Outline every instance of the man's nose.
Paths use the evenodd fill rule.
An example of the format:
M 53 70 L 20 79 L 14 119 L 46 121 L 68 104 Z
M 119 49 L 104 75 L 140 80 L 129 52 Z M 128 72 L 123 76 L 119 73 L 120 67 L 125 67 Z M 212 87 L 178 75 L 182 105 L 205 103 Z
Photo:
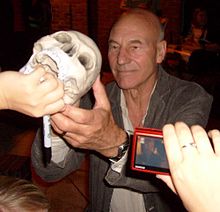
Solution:
M 126 48 L 120 48 L 120 50 L 118 54 L 117 59 L 118 64 L 125 64 L 129 62 L 130 60 L 129 54 Z

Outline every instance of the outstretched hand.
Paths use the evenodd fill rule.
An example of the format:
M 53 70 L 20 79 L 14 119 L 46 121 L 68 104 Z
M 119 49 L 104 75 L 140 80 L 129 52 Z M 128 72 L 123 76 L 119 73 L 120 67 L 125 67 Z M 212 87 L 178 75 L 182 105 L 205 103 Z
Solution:
M 187 210 L 192 211 L 216 211 L 220 196 L 220 185 L 219 181 L 220 171 L 220 134 L 219 130 L 212 130 L 207 134 L 203 128 L 199 126 L 192 126 L 190 130 L 187 125 L 183 123 L 177 123 L 174 125 L 169 124 L 164 126 L 163 131 L 164 139 L 164 143 L 170 168 L 171 176 L 159 175 L 157 177 L 164 181 L 170 188 L 180 196 Z M 208 135 L 212 139 L 213 147 L 209 140 Z
M 42 67 L 36 67 L 35 71 L 29 74 L 24 74 L 20 72 L 12 71 L 6 71 L 0 74 L 0 86 L 1 90 L 0 97 L 1 102 L 0 109 L 8 109 L 15 110 L 22 113 L 32 116 L 37 117 L 54 113 L 59 111 L 64 108 L 64 103 L 63 99 L 64 92 L 63 85 L 55 76 L 51 74 L 46 72 Z
M 64 139 L 74 147 L 95 150 L 108 157 L 116 156 L 117 152 L 118 146 L 125 141 L 126 135 L 124 131 L 117 126 L 113 118 L 109 101 L 105 91 L 105 89 L 100 80 L 99 77 L 95 82 L 93 86 L 93 90 L 95 98 L 95 104 L 93 109 L 89 110 L 83 109 L 75 106 L 67 105 L 64 111 L 60 113 L 54 114 L 51 118 L 51 122 L 54 129 L 57 133 L 62 134 L 65 132 Z

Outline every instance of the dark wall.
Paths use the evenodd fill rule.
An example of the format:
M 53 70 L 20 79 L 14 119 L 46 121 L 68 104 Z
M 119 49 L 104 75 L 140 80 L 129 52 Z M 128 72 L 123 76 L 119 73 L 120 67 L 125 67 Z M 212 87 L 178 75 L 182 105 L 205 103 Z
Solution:
M 21 10 L 14 8 L 12 2 L 19 2 L 19 1 L 7 0 L 0 0 L 0 25 L 1 31 L 0 36 L 0 65 L 4 69 L 18 69 L 26 63 L 32 52 L 33 43 L 40 37 L 51 32 L 62 30 L 76 30 L 81 32 L 87 34 L 94 39 L 99 47 L 103 57 L 103 71 L 109 71 L 107 56 L 107 41 L 110 28 L 115 19 L 119 16 L 122 11 L 120 7 L 121 3 L 121 0 L 108 1 L 104 0 L 61 0 L 36 0 L 44 5 L 43 7 L 35 7 L 30 3 L 37 1 L 35 0 L 20 0 Z M 219 38 L 220 23 L 219 16 L 219 0 L 160 0 L 160 8 L 163 15 L 169 19 L 166 29 L 166 38 L 169 43 L 175 43 L 179 42 L 181 34 L 183 34 L 188 30 L 191 19 L 192 12 L 195 7 L 202 4 L 208 9 L 210 33 L 214 40 Z M 34 23 L 27 19 L 31 12 L 35 19 L 42 17 L 47 17 L 48 20 L 44 22 L 46 27 L 33 27 Z M 23 27 L 22 25 L 15 16 L 19 17 L 19 12 L 23 11 L 20 17 L 23 21 Z M 51 6 L 51 14 L 49 9 Z
M 33 43 L 38 39 L 44 35 L 50 33 L 52 13 L 50 2 L 49 0 L 22 0 L 18 1 L 10 0 L 0 0 L 0 31 L 1 29 L 0 38 L 0 65 L 2 70 L 6 70 L 10 69 L 17 70 L 21 68 L 27 61 L 31 55 L 32 51 Z

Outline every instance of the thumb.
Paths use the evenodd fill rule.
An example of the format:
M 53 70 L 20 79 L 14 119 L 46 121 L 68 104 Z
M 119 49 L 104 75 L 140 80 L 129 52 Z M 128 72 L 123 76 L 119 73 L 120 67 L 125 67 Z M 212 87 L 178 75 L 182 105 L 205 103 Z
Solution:
M 104 85 L 102 84 L 100 80 L 100 76 L 98 76 L 94 84 L 93 85 L 93 91 L 95 99 L 95 104 L 94 108 L 101 108 L 99 107 L 106 109 L 106 110 L 110 110 L 110 105 L 105 89 Z

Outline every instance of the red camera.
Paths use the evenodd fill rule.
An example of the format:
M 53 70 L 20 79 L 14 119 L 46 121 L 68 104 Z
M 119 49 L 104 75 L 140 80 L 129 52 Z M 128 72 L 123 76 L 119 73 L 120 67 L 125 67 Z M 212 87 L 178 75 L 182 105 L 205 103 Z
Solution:
M 168 175 L 170 174 L 169 167 L 163 142 L 163 136 L 162 131 L 158 129 L 146 128 L 136 128 L 134 132 L 134 134 L 132 143 L 131 168 L 132 170 L 149 173 L 156 174 L 163 174 Z

